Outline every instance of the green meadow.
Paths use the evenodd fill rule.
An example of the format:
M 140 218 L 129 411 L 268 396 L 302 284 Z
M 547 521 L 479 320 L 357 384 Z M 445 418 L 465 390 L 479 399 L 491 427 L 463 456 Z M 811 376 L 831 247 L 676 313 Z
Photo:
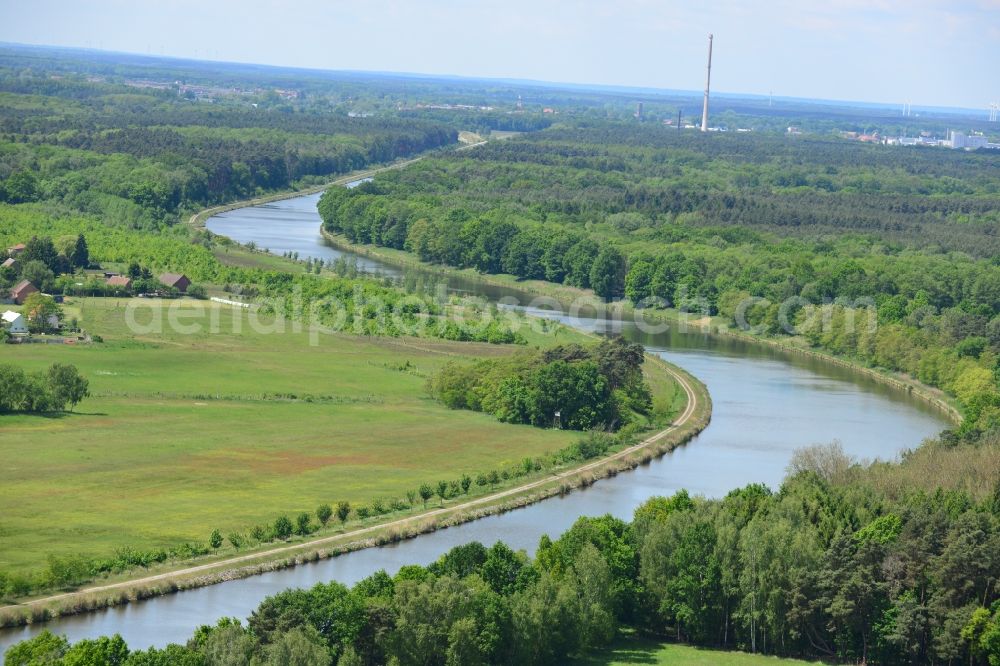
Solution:
M 169 302 L 120 299 L 84 299 L 66 304 L 66 315 L 79 317 L 85 329 L 105 341 L 87 345 L 0 345 L 0 361 L 38 370 L 55 361 L 74 363 L 89 380 L 91 395 L 72 413 L 53 416 L 17 415 L 0 417 L 0 507 L 0 570 L 16 571 L 42 567 L 48 554 L 102 557 L 125 545 L 137 548 L 170 547 L 186 541 L 206 542 L 212 530 L 238 531 L 342 500 L 363 505 L 377 498 L 398 499 L 421 485 L 486 472 L 564 447 L 578 438 L 578 433 L 504 424 L 485 414 L 446 408 L 427 395 L 426 380 L 446 362 L 514 352 L 520 347 L 406 338 L 370 338 L 324 333 L 312 340 L 309 332 L 255 332 L 245 311 L 213 303 L 178 300 L 174 320 L 200 330 L 181 335 L 169 326 Z M 524 331 L 531 345 L 548 345 L 582 338 L 564 327 L 549 327 L 548 332 Z M 652 371 L 651 381 L 661 405 L 683 402 L 666 373 Z M 126 325 L 128 304 L 139 307 L 132 320 L 152 331 L 136 333 Z M 162 332 L 151 323 L 162 317 Z
M 649 639 L 632 637 L 624 639 L 613 646 L 595 653 L 583 659 L 573 661 L 573 666 L 625 666 L 637 664 L 653 666 L 819 666 L 822 662 L 780 658 L 771 656 L 732 651 L 706 649 L 681 644 L 663 643 Z

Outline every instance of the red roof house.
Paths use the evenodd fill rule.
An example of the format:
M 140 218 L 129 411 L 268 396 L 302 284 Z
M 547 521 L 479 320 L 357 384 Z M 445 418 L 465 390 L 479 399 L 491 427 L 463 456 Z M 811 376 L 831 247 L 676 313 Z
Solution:
M 128 276 L 118 275 L 114 275 L 106 279 L 106 285 L 109 287 L 121 289 L 127 289 L 131 288 L 132 282 Z
M 163 273 L 159 278 L 160 282 L 165 285 L 177 289 L 180 293 L 185 293 L 191 282 L 184 274 Z
M 32 283 L 26 280 L 22 280 L 12 289 L 10 294 L 15 303 L 19 305 L 24 303 L 24 300 L 31 294 L 39 291 Z

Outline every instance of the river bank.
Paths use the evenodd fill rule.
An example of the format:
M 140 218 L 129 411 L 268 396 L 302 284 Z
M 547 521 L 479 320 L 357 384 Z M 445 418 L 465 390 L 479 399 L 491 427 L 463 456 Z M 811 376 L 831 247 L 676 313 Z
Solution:
M 248 577 L 371 547 L 387 544 L 529 505 L 556 495 L 563 495 L 575 488 L 590 485 L 595 481 L 635 467 L 686 443 L 708 424 L 711 413 L 711 402 L 706 388 L 692 376 L 651 355 L 649 361 L 654 370 L 672 378 L 684 390 L 685 400 L 680 413 L 672 424 L 637 443 L 615 451 L 599 459 L 568 466 L 557 466 L 515 481 L 512 487 L 462 501 L 453 499 L 453 504 L 395 519 L 362 522 L 361 526 L 320 537 L 276 547 L 263 546 L 255 552 L 221 558 L 194 566 L 180 567 L 175 563 L 141 577 L 131 577 L 62 594 L 51 595 L 0 609 L 0 627 L 13 627 L 78 613 L 111 607 L 166 594 Z
M 711 423 L 698 433 L 695 446 L 678 446 L 663 442 L 628 461 L 617 462 L 630 473 L 617 475 L 614 469 L 585 471 L 572 493 L 557 477 L 527 493 L 547 497 L 545 502 L 510 495 L 497 502 L 508 506 L 479 512 L 460 526 L 447 515 L 436 515 L 418 540 L 393 525 L 354 536 L 339 533 L 307 553 L 310 544 L 295 540 L 271 561 L 248 559 L 224 569 L 216 560 L 201 560 L 215 567 L 189 576 L 218 576 L 230 582 L 193 580 L 179 595 L 157 590 L 143 605 L 118 600 L 96 612 L 67 615 L 53 621 L 0 631 L 0 649 L 48 628 L 76 640 L 119 632 L 130 644 L 159 647 L 187 639 L 199 623 L 249 615 L 265 597 L 285 590 L 334 580 L 350 585 L 383 568 L 391 575 L 404 565 L 432 563 L 450 548 L 473 541 L 489 544 L 499 540 L 532 554 L 541 536 L 568 530 L 578 517 L 611 514 L 626 521 L 647 498 L 683 490 L 716 499 L 751 482 L 779 488 L 793 450 L 816 442 L 840 440 L 849 454 L 860 459 L 892 460 L 899 452 L 948 427 L 938 410 L 891 386 L 825 360 L 773 351 L 771 346 L 671 327 L 662 334 L 649 335 L 627 325 L 620 331 L 628 339 L 645 344 L 649 356 L 662 358 L 700 380 L 712 394 Z M 314 195 L 217 217 L 206 227 L 216 235 L 273 249 L 275 266 L 285 264 L 279 255 L 294 250 L 306 258 L 331 262 L 345 256 L 323 242 Z M 512 297 L 525 304 L 533 299 L 519 282 L 512 287 L 483 286 L 483 281 L 450 276 L 447 289 L 458 295 L 475 295 L 496 302 Z M 534 313 L 594 333 L 606 333 L 613 323 L 605 319 L 570 319 L 555 311 Z M 400 275 L 394 267 L 361 258 L 383 274 Z M 424 269 L 406 276 L 419 282 L 439 281 Z M 589 482 L 599 474 L 610 477 L 600 483 Z M 380 543 L 383 547 L 347 552 Z M 94 594 L 103 598 L 122 590 Z M 368 520 L 359 527 L 378 527 Z M 388 525 L 399 513 L 384 519 Z M 504 510 L 523 505 L 519 511 Z
M 677 324 L 703 331 L 707 333 L 769 347 L 787 353 L 816 359 L 851 370 L 914 396 L 941 411 L 955 425 L 960 424 L 963 418 L 955 400 L 942 391 L 910 377 L 884 369 L 865 366 L 855 360 L 812 348 L 784 340 L 752 334 L 735 330 L 720 318 L 694 317 L 672 309 L 658 310 L 645 309 L 640 316 L 646 320 Z M 637 312 L 627 300 L 605 305 L 591 290 L 536 280 L 521 280 L 509 275 L 481 274 L 472 269 L 459 269 L 429 264 L 408 252 L 375 246 L 353 244 L 342 235 L 329 233 L 324 228 L 321 232 L 327 242 L 338 249 L 402 268 L 415 269 L 443 275 L 479 280 L 487 284 L 520 290 L 545 298 L 551 298 L 565 305 L 584 299 L 595 316 L 635 317 Z
M 301 196 L 305 196 L 322 192 L 334 186 L 342 185 L 373 176 L 378 173 L 389 170 L 401 168 L 420 160 L 422 156 L 414 158 L 407 158 L 384 166 L 356 171 L 323 184 L 311 186 L 300 189 L 283 191 L 227 204 L 223 204 L 202 210 L 194 214 L 188 219 L 187 224 L 196 228 L 203 228 L 206 220 L 218 214 L 247 207 L 256 206 Z

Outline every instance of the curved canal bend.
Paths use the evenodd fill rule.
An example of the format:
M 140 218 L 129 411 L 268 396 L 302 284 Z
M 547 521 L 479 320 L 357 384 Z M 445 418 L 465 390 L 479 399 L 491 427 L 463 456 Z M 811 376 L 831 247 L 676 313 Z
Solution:
M 712 423 L 692 442 L 647 465 L 562 497 L 397 543 L 287 569 L 95 612 L 59 618 L 44 624 L 0 631 L 0 651 L 47 628 L 75 640 L 119 632 L 133 649 L 186 641 L 197 626 L 225 616 L 247 617 L 265 597 L 289 588 L 336 580 L 350 585 L 382 568 L 391 574 L 404 564 L 428 564 L 453 546 L 476 539 L 488 545 L 498 540 L 533 553 L 541 534 L 559 535 L 580 516 L 610 513 L 627 520 L 644 499 L 686 488 L 690 493 L 716 497 L 754 481 L 778 487 L 793 449 L 809 444 L 839 439 L 848 452 L 861 458 L 892 458 L 949 425 L 941 413 L 921 401 L 863 375 L 819 360 L 723 337 L 673 331 L 647 336 L 626 323 L 620 332 L 705 382 L 713 402 Z M 210 231 L 278 253 L 298 252 L 300 258 L 334 259 L 351 255 L 325 245 L 319 231 L 320 220 L 315 208 L 319 195 L 310 195 L 222 213 L 207 222 Z M 494 300 L 511 295 L 525 302 L 525 294 L 464 279 L 448 278 L 450 290 L 470 291 Z M 558 312 L 537 312 L 582 328 L 603 332 L 608 324 L 605 320 L 571 320 Z M 361 268 L 399 277 L 405 271 L 365 257 L 356 257 Z M 426 271 L 406 271 L 429 279 Z

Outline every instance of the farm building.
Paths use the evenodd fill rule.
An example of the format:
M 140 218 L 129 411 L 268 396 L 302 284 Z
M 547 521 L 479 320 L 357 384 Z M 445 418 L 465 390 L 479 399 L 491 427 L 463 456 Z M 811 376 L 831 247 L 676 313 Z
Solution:
M 160 276 L 159 281 L 164 285 L 175 288 L 181 293 L 185 293 L 187 289 L 191 284 L 191 281 L 183 274 L 165 273 Z
M 127 290 L 131 288 L 132 282 L 129 277 L 121 275 L 112 275 L 106 279 L 106 285 L 111 288 Z
M 10 257 L 14 257 L 23 252 L 26 247 L 23 243 L 21 244 L 17 244 L 13 246 L 7 248 L 7 255 Z
M 0 267 L 7 268 L 15 269 L 18 263 L 14 257 L 10 257 L 0 263 Z
M 12 288 L 10 295 L 15 304 L 23 304 L 25 299 L 31 294 L 39 291 L 32 283 L 26 280 L 23 280 Z
M 3 328 L 13 335 L 25 335 L 29 333 L 28 328 L 24 318 L 21 314 L 13 311 L 4 311 L 0 317 L 0 321 L 2 321 Z

